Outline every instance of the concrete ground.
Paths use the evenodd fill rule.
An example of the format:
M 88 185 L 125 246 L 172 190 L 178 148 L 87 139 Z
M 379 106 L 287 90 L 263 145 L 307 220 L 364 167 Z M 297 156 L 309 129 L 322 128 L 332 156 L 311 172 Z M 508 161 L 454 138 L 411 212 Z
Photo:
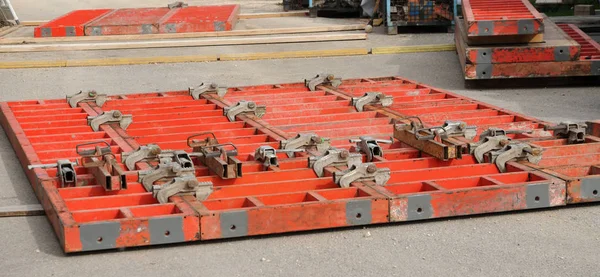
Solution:
M 75 274 L 85 276 L 366 276 L 583 276 L 595 275 L 600 258 L 598 251 L 600 244 L 600 206 L 592 204 L 558 209 L 469 217 L 404 224 L 394 224 L 219 241 L 64 256 L 46 218 L 42 216 L 10 218 L 0 218 L 0 266 L 3 276 L 63 276 Z M 320 72 L 330 72 L 344 78 L 371 77 L 397 75 L 432 85 L 549 121 L 600 119 L 600 87 L 545 87 L 521 89 L 497 88 L 474 89 L 465 87 L 456 55 L 452 52 L 397 54 L 328 58 L 145 65 L 133 66 L 0 70 L 0 101 L 59 98 L 82 89 L 92 89 L 111 94 L 183 89 L 204 80 L 211 80 L 231 86 L 296 82 Z M 5 135 L 0 135 L 0 207 L 38 203 Z M 411 35 L 408 43 L 416 45 L 448 40 L 448 34 Z M 30 14 L 22 20 L 47 19 L 37 10 L 24 5 L 21 14 Z M 100 55 L 105 52 L 81 52 L 76 55 Z M 327 48 L 339 48 L 343 43 L 328 43 Z M 201 48 L 186 48 L 167 51 L 195 51 Z M 42 1 L 60 6 L 61 0 Z M 69 4 L 68 9 L 81 8 L 80 4 Z M 94 1 L 117 5 L 119 1 Z M 208 1 L 187 1 L 191 4 L 201 4 Z M 59 55 L 45 53 L 50 60 Z

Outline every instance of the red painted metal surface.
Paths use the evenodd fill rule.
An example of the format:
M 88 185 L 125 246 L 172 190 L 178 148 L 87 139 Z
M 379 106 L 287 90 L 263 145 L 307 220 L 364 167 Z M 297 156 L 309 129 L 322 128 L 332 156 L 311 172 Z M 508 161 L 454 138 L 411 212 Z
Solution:
M 488 0 L 464 0 L 462 3 L 464 17 L 468 32 L 468 37 L 485 36 L 527 35 L 543 33 L 544 28 L 544 21 L 541 15 L 535 9 L 528 0 L 508 0 L 504 1 Z
M 574 190 L 567 187 L 564 176 L 555 173 L 576 174 L 553 162 L 557 157 L 579 153 L 587 156 L 585 166 L 599 163 L 596 144 L 568 146 L 570 150 L 554 150 L 552 133 L 543 130 L 547 123 L 452 93 L 398 77 L 344 80 L 339 87 L 318 86 L 316 91 L 310 91 L 301 83 L 230 88 L 224 98 L 209 94 L 196 101 L 185 91 L 110 96 L 101 108 L 90 102 L 83 102 L 72 109 L 64 99 L 26 101 L 2 103 L 0 120 L 23 166 L 54 162 L 60 159 L 78 160 L 75 145 L 100 140 L 108 143 L 127 179 L 126 189 L 110 191 L 101 186 L 87 168 L 76 166 L 78 181 L 75 187 L 60 187 L 56 168 L 25 170 L 34 190 L 41 202 L 65 252 L 73 252 L 247 236 L 360 225 L 538 208 L 566 205 L 568 190 L 577 197 Z M 509 161 L 506 173 L 501 173 L 495 165 L 477 162 L 471 155 L 464 154 L 461 159 L 442 161 L 397 141 L 391 144 L 381 144 L 385 154 L 372 160 L 378 168 L 389 168 L 390 180 L 384 187 L 368 180 L 352 182 L 349 187 L 340 187 L 332 176 L 347 166 L 328 166 L 320 178 L 309 165 L 308 158 L 313 152 L 297 153 L 292 157 L 278 153 L 279 165 L 266 167 L 254 158 L 254 150 L 261 146 L 279 147 L 280 143 L 300 133 L 314 133 L 323 138 L 329 138 L 333 147 L 352 150 L 355 145 L 348 141 L 365 135 L 385 139 L 392 136 L 395 124 L 412 116 L 419 116 L 426 126 L 440 125 L 446 120 L 462 120 L 483 130 L 489 127 L 533 130 L 531 134 L 511 135 L 514 139 L 534 140 L 550 154 L 539 166 L 552 168 L 552 172 Z M 121 154 L 154 142 L 164 149 L 192 151 L 186 144 L 188 136 L 203 132 L 214 132 L 219 142 L 236 144 L 244 173 L 240 178 L 223 179 L 198 162 L 194 165 L 196 180 L 213 183 L 214 191 L 203 201 L 189 195 L 172 195 L 167 203 L 160 203 L 138 180 L 138 174 L 157 164 L 150 162 L 137 162 L 135 170 L 129 170 L 121 163 Z M 96 133 L 88 126 L 86 118 L 111 110 L 118 110 L 133 117 L 133 123 L 124 130 L 117 124 L 103 124 Z M 254 115 L 241 114 L 231 123 L 223 114 L 223 109 L 241 100 L 253 101 L 268 108 L 262 119 Z M 394 104 L 388 107 L 368 105 L 359 113 L 350 100 L 372 90 L 393 96 Z M 589 174 L 598 174 L 591 168 Z
M 578 43 L 581 45 L 581 54 L 580 56 L 582 60 L 600 60 L 600 44 L 586 34 L 580 29 L 576 26 L 572 24 L 558 24 L 559 27 Z
M 217 6 L 189 6 L 171 9 L 167 7 L 85 10 L 76 10 L 35 28 L 34 37 L 47 37 L 115 35 L 142 34 L 171 33 L 196 32 L 227 31 L 232 30 L 237 22 L 239 13 L 239 5 L 221 5 Z
M 97 9 L 95 10 L 76 10 L 34 28 L 34 37 L 54 37 L 77 36 L 84 36 L 84 29 L 85 25 L 97 18 L 102 16 L 114 10 L 111 9 Z

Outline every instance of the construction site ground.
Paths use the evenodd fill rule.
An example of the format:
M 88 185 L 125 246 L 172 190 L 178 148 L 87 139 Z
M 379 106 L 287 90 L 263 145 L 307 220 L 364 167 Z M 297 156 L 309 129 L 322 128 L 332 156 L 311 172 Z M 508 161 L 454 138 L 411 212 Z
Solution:
M 600 243 L 600 208 L 596 203 L 563 208 L 416 222 L 235 239 L 74 255 L 64 255 L 46 216 L 0 218 L 0 266 L 3 276 L 63 276 L 74 273 L 84 276 L 399 276 L 473 276 L 492 275 L 515 276 L 585 276 L 595 271 L 600 258 L 597 254 Z M 518 112 L 552 122 L 600 119 L 600 86 L 544 86 L 540 80 L 535 88 L 468 88 L 465 84 L 455 52 L 437 52 L 319 58 L 138 65 L 133 66 L 20 69 L 0 69 L 0 101 L 57 98 L 85 89 L 94 89 L 102 93 L 117 94 L 185 89 L 205 79 L 232 86 L 297 82 L 321 72 L 328 72 L 344 78 L 387 76 L 402 76 Z M 180 55 L 199 55 L 207 53 L 268 52 L 314 49 L 330 49 L 400 45 L 452 44 L 452 33 L 384 35 L 383 28 L 376 29 L 367 41 L 213 47 L 1 54 L 1 61 Z M 38 202 L 9 142 L 4 134 L 0 136 L 0 207 L 34 204 Z M 22 20 L 47 20 L 73 9 L 101 7 L 124 7 L 124 1 L 53 1 L 13 1 Z M 246 28 L 301 26 L 307 21 L 314 25 L 351 24 L 357 20 L 284 17 L 241 23 Z M 242 4 L 242 13 L 281 11 L 280 1 L 226 1 Z M 162 6 L 164 1 L 139 1 L 127 1 L 126 6 Z M 217 4 L 225 1 L 187 1 L 191 5 Z

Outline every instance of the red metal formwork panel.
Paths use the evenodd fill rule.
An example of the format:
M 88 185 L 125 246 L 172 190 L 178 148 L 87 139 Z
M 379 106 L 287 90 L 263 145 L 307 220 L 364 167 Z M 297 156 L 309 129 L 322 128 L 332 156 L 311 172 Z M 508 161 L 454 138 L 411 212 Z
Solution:
M 204 32 L 215 31 L 228 31 L 233 29 L 238 20 L 239 12 L 239 5 L 224 5 L 220 6 L 198 6 L 186 7 L 176 10 L 176 12 L 162 19 L 159 23 L 159 32 L 164 33 Z
M 81 102 L 73 109 L 65 100 L 29 101 L 2 103 L 1 122 L 24 167 L 66 159 L 75 160 L 79 157 L 74 149 L 77 144 L 100 140 L 110 145 L 118 167 L 125 173 L 125 186 L 109 190 L 87 167 L 75 166 L 78 180 L 74 186 L 61 188 L 56 168 L 25 170 L 66 252 L 73 252 L 215 239 L 431 218 L 566 205 L 566 183 L 553 175 L 516 163 L 509 163 L 507 172 L 501 173 L 495 165 L 476 162 L 472 156 L 443 161 L 401 143 L 383 144 L 385 154 L 372 160 L 377 169 L 389 169 L 389 178 L 385 187 L 361 178 L 342 188 L 333 176 L 349 168 L 338 165 L 325 167 L 321 176 L 309 165 L 309 158 L 317 155 L 310 151 L 290 157 L 278 152 L 279 166 L 266 166 L 255 158 L 255 150 L 263 145 L 278 149 L 282 141 L 292 139 L 297 133 L 313 133 L 322 138 L 329 138 L 332 146 L 338 149 L 352 149 L 355 145 L 348 140 L 364 136 L 388 138 L 394 133 L 394 123 L 410 116 L 420 115 L 426 125 L 436 125 L 448 119 L 461 120 L 481 126 L 534 129 L 534 134 L 511 136 L 516 139 L 545 139 L 550 133 L 540 130 L 545 123 L 445 91 L 397 77 L 345 80 L 339 87 L 319 86 L 312 92 L 301 83 L 229 88 L 224 98 L 209 93 L 196 100 L 186 91 L 109 96 L 105 103 Z M 211 182 L 214 190 L 203 200 L 187 194 L 174 194 L 166 202 L 158 200 L 150 190 L 139 182 L 138 175 L 156 166 L 154 161 L 139 161 L 132 170 L 122 164 L 122 154 L 152 143 L 164 149 L 194 151 L 187 144 L 189 136 L 204 132 L 213 132 L 220 143 L 235 143 L 244 174 L 235 178 L 221 178 L 192 155 L 195 180 L 202 182 Z M 87 123 L 87 117 L 115 110 L 132 117 L 133 123 L 124 127 L 116 123 L 101 125 L 95 133 Z M 351 100 L 373 90 L 393 96 L 394 104 L 389 107 L 366 105 L 360 113 Z M 224 116 L 224 108 L 230 108 L 241 99 L 266 106 L 266 115 L 239 114 L 233 120 Z M 160 180 L 152 185 L 161 186 L 165 183 Z
M 85 36 L 111 35 L 144 34 L 151 34 L 158 33 L 159 25 L 159 21 L 168 14 L 175 11 L 163 6 L 162 8 L 139 8 L 117 9 L 85 25 Z
M 559 24 L 558 27 L 568 34 L 574 40 L 581 45 L 581 53 L 580 58 L 583 60 L 600 60 L 600 44 L 586 34 L 580 29 L 576 26 L 572 24 Z
M 465 57 L 467 64 L 485 64 L 508 63 L 541 62 L 579 61 L 580 46 L 577 42 L 566 34 L 555 24 L 546 18 L 545 33 L 545 41 L 540 43 L 516 44 L 481 45 L 477 46 L 469 45 L 465 26 L 463 22 L 457 18 L 455 30 L 455 41 L 458 51 L 464 51 L 461 55 Z
M 544 32 L 544 21 L 542 17 L 528 0 L 509 0 L 505 1 L 487 0 L 466 0 L 462 2 L 464 20 L 467 26 L 467 32 L 469 37 L 489 36 L 495 36 L 530 35 Z
M 77 36 L 84 36 L 84 28 L 86 24 L 112 11 L 112 9 L 96 9 L 92 10 L 76 10 L 41 25 L 34 28 L 34 37 L 54 37 Z

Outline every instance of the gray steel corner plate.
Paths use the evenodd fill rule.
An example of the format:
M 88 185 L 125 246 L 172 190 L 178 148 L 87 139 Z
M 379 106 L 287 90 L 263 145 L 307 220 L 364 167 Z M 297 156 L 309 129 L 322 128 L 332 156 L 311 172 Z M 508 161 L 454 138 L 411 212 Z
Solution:
M 518 29 L 518 34 L 522 35 L 529 34 L 533 34 L 535 33 L 534 26 L 534 20 L 532 19 L 522 19 L 524 20 L 519 20 L 517 21 Z
M 346 203 L 346 220 L 348 225 L 363 225 L 372 223 L 372 209 L 371 200 L 367 199 L 362 200 L 351 200 Z
M 492 75 L 493 68 L 493 64 L 478 64 L 475 66 L 476 70 L 476 79 L 491 79 Z
M 69 27 L 65 27 L 65 30 L 66 36 L 76 36 L 76 34 L 75 27 L 71 26 L 67 26 Z
M 583 199 L 593 199 L 600 198 L 600 177 L 589 177 L 581 179 L 580 197 Z M 595 194 L 593 193 L 596 192 Z
M 417 220 L 428 219 L 433 216 L 433 209 L 431 205 L 431 195 L 415 195 L 413 196 L 407 196 L 407 220 Z
M 532 184 L 527 186 L 526 191 L 526 203 L 528 209 L 550 207 L 549 190 L 550 184 L 546 183 L 544 184 Z
M 248 235 L 248 216 L 247 211 L 239 211 L 225 212 L 220 214 L 221 237 L 224 238 L 242 237 Z
M 176 24 L 172 23 L 170 23 L 165 25 L 165 29 L 167 33 L 176 33 Z
M 214 31 L 225 31 L 225 22 L 217 21 L 215 21 L 214 24 Z
M 559 46 L 554 48 L 554 57 L 555 61 L 569 61 L 570 59 L 570 54 L 569 47 L 565 46 Z
M 600 61 L 592 61 L 591 64 L 591 70 L 590 75 L 600 75 Z
M 90 35 L 94 36 L 98 36 L 102 35 L 102 28 L 99 26 L 93 26 L 92 28 L 91 26 L 91 31 Z
M 142 27 L 142 34 L 151 34 L 152 32 L 153 25 L 151 24 L 143 24 Z
M 480 36 L 489 36 L 493 35 L 494 31 L 494 21 L 478 21 L 477 24 L 479 33 L 477 34 Z
M 80 236 L 80 240 L 82 244 L 82 251 L 86 251 L 108 249 L 112 249 L 116 247 L 116 239 L 118 238 L 120 231 L 120 222 L 100 222 L 98 223 L 91 223 L 81 224 L 79 227 Z
M 165 217 L 163 218 L 150 218 L 148 221 L 148 227 L 150 235 L 150 243 L 154 245 L 155 244 L 162 244 L 184 242 L 183 223 L 183 217 Z
M 477 58 L 476 62 L 478 65 L 481 64 L 488 64 L 492 63 L 492 49 L 490 48 L 482 48 L 477 50 Z
M 44 37 L 51 37 L 52 35 L 52 29 L 50 28 L 41 28 L 41 36 Z

